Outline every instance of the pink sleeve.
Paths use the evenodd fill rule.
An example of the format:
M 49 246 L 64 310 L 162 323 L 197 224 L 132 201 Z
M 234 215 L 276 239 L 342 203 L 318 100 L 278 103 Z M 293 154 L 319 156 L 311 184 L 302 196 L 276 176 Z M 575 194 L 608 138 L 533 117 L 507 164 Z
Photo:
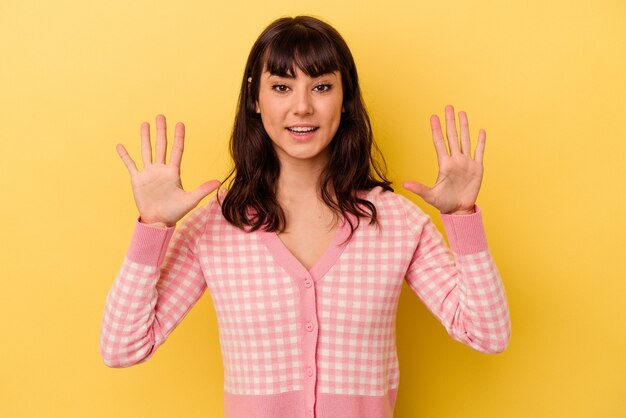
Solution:
M 511 333 L 509 312 L 505 290 L 497 268 L 488 248 L 480 208 L 475 206 L 476 213 L 468 215 L 441 215 L 444 227 L 451 247 L 446 246 L 442 235 L 437 229 L 430 218 L 415 205 L 406 198 L 405 206 L 407 210 L 408 228 L 415 234 L 417 245 L 406 275 L 407 282 L 410 287 L 440 321 L 452 338 L 478 351 L 486 353 L 500 353 L 507 347 Z
M 100 353 L 105 364 L 110 367 L 127 367 L 147 361 L 185 316 L 205 291 L 206 285 L 195 249 L 195 244 L 204 230 L 205 224 L 206 207 L 201 207 L 189 215 L 174 234 L 174 227 L 168 228 L 151 227 L 137 221 L 135 227 L 130 246 L 119 272 L 106 298 L 99 343 Z

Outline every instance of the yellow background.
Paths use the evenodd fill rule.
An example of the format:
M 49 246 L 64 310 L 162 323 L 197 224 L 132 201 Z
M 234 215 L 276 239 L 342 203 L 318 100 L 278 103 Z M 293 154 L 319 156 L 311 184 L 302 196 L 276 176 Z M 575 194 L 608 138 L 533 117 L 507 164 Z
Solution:
M 0 180 L 2 232 L 0 311 L 0 417 L 221 417 L 223 379 L 216 320 L 208 292 L 148 363 L 125 369 L 108 369 L 99 358 L 98 341 L 104 301 L 126 251 L 136 216 L 128 174 L 114 149 L 122 141 L 139 162 L 139 123 L 163 112 L 171 126 L 182 120 L 188 129 L 182 180 L 189 190 L 210 179 L 223 177 L 229 167 L 228 144 L 243 67 L 252 43 L 267 24 L 282 15 L 309 14 L 324 18 L 343 34 L 355 57 L 376 134 L 398 191 L 407 196 L 400 183 L 409 178 L 432 185 L 438 169 L 427 120 L 433 112 L 442 117 L 445 104 L 467 112 L 474 142 L 480 127 L 486 130 L 485 176 L 477 203 L 483 208 L 488 241 L 505 283 L 511 311 L 512 337 L 508 349 L 500 355 L 484 355 L 451 339 L 405 284 L 397 317 L 401 381 L 395 417 L 626 417 L 625 191 L 626 167 L 626 3 L 622 1 L 465 1 L 305 2 L 77 1 L 0 1 Z M 442 228 L 438 213 L 415 195 L 411 196 Z

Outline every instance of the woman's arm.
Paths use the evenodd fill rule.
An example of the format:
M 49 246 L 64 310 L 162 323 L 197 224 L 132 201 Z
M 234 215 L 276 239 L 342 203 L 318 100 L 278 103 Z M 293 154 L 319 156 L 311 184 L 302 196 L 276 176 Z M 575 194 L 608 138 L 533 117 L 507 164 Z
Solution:
M 105 364 L 110 367 L 128 367 L 148 360 L 182 320 L 205 291 L 206 284 L 195 249 L 196 243 L 204 230 L 205 224 L 204 216 L 208 208 L 209 204 L 191 213 L 175 233 L 174 227 L 164 228 L 149 226 L 137 221 L 129 249 L 119 272 L 106 298 L 100 336 L 100 353 Z
M 107 296 L 100 337 L 100 351 L 105 364 L 111 367 L 127 367 L 147 360 L 164 341 L 204 292 L 206 286 L 195 251 L 195 245 L 204 228 L 206 210 L 200 209 L 190 215 L 170 243 L 176 223 L 197 206 L 200 201 L 218 187 L 220 182 L 216 180 L 207 182 L 193 191 L 187 193 L 181 185 L 180 169 L 184 146 L 185 126 L 181 123 L 177 123 L 169 164 L 166 163 L 167 138 L 165 116 L 156 115 L 156 144 L 153 158 L 149 124 L 145 121 L 141 126 L 141 148 L 143 169 L 139 170 L 123 145 L 117 144 L 117 151 L 129 172 L 134 197 L 140 216 L 136 224 L 130 247 L 115 281 Z
M 511 327 L 506 293 L 496 265 L 489 251 L 482 222 L 482 212 L 477 205 L 475 213 L 468 215 L 441 215 L 451 249 L 446 246 L 442 235 L 437 229 L 431 219 L 411 202 L 405 199 L 408 227 L 415 236 L 417 246 L 406 274 L 406 281 L 410 287 L 441 322 L 451 337 L 479 351 L 486 353 L 500 353 L 507 347 L 511 333 Z
M 406 275 L 408 284 L 446 328 L 451 336 L 479 351 L 487 353 L 497 353 L 506 349 L 511 333 L 508 306 L 505 291 L 499 273 L 488 249 L 480 208 L 475 204 L 483 176 L 483 162 L 486 134 L 484 130 L 480 129 L 475 153 L 472 157 L 468 120 L 465 112 L 459 112 L 460 128 L 460 142 L 457 133 L 454 109 L 451 105 L 445 107 L 447 147 L 438 117 L 433 114 L 430 120 L 434 146 L 438 157 L 439 171 L 434 187 L 429 187 L 414 181 L 406 181 L 403 185 L 440 211 L 451 249 L 445 245 L 442 234 L 437 230 L 430 218 L 408 199 L 403 199 L 407 215 L 407 229 L 413 232 L 416 248 Z

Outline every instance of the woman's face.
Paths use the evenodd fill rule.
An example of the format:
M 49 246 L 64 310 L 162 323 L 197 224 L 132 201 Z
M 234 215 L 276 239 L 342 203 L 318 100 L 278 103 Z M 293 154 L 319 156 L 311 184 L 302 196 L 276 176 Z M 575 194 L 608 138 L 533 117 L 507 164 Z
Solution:
M 343 96 L 341 75 L 338 71 L 313 78 L 309 77 L 294 65 L 296 71 L 295 78 L 283 78 L 264 71 L 261 75 L 258 100 L 256 104 L 256 110 L 261 116 L 263 125 L 271 140 L 281 163 L 291 160 L 311 160 L 325 165 L 329 157 L 329 145 L 339 127 L 342 110 Z

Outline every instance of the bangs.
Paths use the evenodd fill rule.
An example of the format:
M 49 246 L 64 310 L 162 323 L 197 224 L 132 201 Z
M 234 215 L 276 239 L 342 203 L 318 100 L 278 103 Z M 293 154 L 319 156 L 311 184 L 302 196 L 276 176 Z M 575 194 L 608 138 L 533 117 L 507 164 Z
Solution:
M 296 25 L 291 28 L 280 33 L 268 46 L 264 55 L 265 68 L 270 74 L 282 77 L 293 78 L 295 74 L 294 64 L 303 72 L 310 77 L 316 77 L 340 70 L 340 64 L 341 60 L 338 51 L 333 47 L 333 43 L 319 32 L 301 25 Z

